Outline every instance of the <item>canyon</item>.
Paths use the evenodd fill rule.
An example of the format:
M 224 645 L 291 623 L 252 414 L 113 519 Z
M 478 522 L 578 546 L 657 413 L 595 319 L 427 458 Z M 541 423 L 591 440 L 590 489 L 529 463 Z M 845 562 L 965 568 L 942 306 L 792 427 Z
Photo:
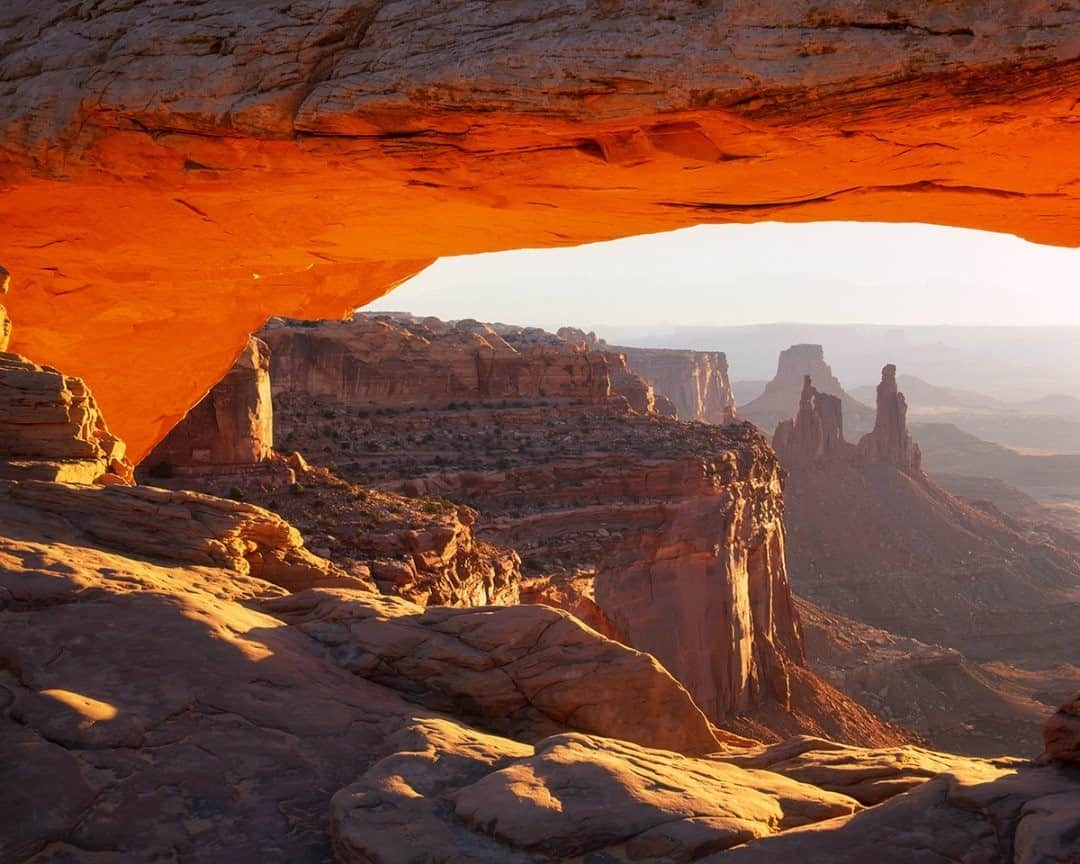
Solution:
M 151 859 L 169 853 L 214 860 L 379 861 L 571 862 L 585 855 L 626 862 L 710 861 L 717 856 L 766 860 L 788 855 L 785 837 L 828 855 L 857 854 L 871 842 L 882 861 L 909 861 L 903 827 L 913 810 L 940 827 L 926 842 L 928 854 L 955 854 L 960 847 L 1031 862 L 1070 854 L 1066 825 L 1076 805 L 1074 705 L 1068 702 L 1047 722 L 1044 760 L 974 759 L 923 750 L 815 677 L 802 663 L 802 635 L 784 574 L 778 462 L 748 423 L 720 427 L 634 412 L 627 399 L 570 373 L 590 366 L 555 365 L 584 392 L 539 397 L 551 351 L 525 353 L 509 379 L 537 391 L 511 399 L 471 393 L 457 402 L 340 402 L 277 390 L 273 414 L 259 408 L 268 381 L 264 352 L 249 351 L 163 447 L 148 469 L 175 489 L 123 485 L 109 478 L 0 480 L 2 754 L 14 773 L 0 795 L 10 826 L 0 834 L 0 851 L 12 861 L 81 859 L 125 849 Z M 476 538 L 481 514 L 428 493 L 450 487 L 494 505 L 493 530 L 528 524 L 554 548 L 525 547 L 542 563 L 589 548 L 580 533 L 551 542 L 588 512 L 593 542 L 613 540 L 593 579 L 596 611 L 614 596 L 610 625 L 671 655 L 689 690 L 655 657 L 607 637 L 567 612 L 489 590 L 497 584 L 542 597 L 559 575 Z M 805 712 L 807 691 L 831 710 L 840 733 L 882 736 L 869 750 L 805 735 L 764 746 L 737 730 L 783 737 L 783 724 L 823 720 Z M 250 445 L 274 443 L 282 425 L 313 454 L 350 451 L 348 430 L 361 429 L 372 459 L 332 470 Z M 665 610 L 702 641 L 674 646 L 646 618 L 655 603 L 635 600 L 642 579 L 675 600 L 686 591 L 694 601 Z M 34 454 L 43 465 L 64 461 L 108 427 L 96 414 L 89 425 L 68 422 Z M 5 365 L 49 379 L 48 396 L 59 406 L 95 404 L 85 384 L 7 354 Z M 514 465 L 488 472 L 462 440 L 503 426 Z M 401 474 L 417 429 L 436 456 L 469 463 Z M 242 499 L 275 494 L 304 522 L 303 534 L 279 515 Z M 394 477 L 410 496 L 349 483 L 338 472 Z M 685 649 L 703 648 L 729 661 L 702 681 Z M 521 513 L 521 489 L 549 502 L 546 512 Z M 727 624 L 707 635 L 695 617 L 703 606 Z M 229 499 L 180 488 L 230 483 Z M 356 371 L 338 352 L 324 368 Z M 640 535 L 639 548 L 603 525 Z
M 855 444 L 845 441 L 841 398 L 818 391 L 807 375 L 797 416 L 778 425 L 772 442 L 788 471 L 784 489 L 789 569 L 807 631 L 809 665 L 873 712 L 927 735 L 938 746 L 979 753 L 1036 752 L 1041 745 L 1038 729 L 1046 712 L 1077 684 L 1075 626 L 1080 568 L 1075 538 L 949 493 L 922 470 L 920 450 L 906 427 L 906 401 L 897 386 L 895 366 L 886 365 L 876 394 L 877 408 L 875 426 Z
M 335 318 L 396 286 L 438 257 L 508 248 L 570 245 L 709 222 L 845 220 L 920 221 L 1015 233 L 1037 242 L 1076 246 L 1080 239 L 1080 208 L 1071 164 L 1056 155 L 1078 150 L 1072 95 L 1078 76 L 1078 17 L 1072 2 L 1048 7 L 1030 0 L 991 10 L 980 0 L 898 9 L 881 0 L 704 4 L 691 0 L 639 0 L 626 4 L 515 1 L 476 17 L 467 3 L 396 4 L 378 0 L 333 0 L 323 7 L 212 0 L 191 11 L 156 0 L 73 9 L 51 0 L 13 0 L 0 22 L 0 180 L 5 264 L 22 286 L 10 300 L 17 351 L 86 381 L 137 461 L 227 372 L 249 335 L 271 315 Z
M 444 256 L 526 247 L 564 246 L 711 222 L 846 220 L 920 221 L 1001 231 L 1060 246 L 1080 245 L 1075 89 L 1080 80 L 1080 12 L 1075 3 L 886 3 L 513 0 L 497 4 L 379 0 L 63 3 L 11 0 L 0 20 L 0 646 L 0 859 L 18 864 L 115 860 L 417 864 L 654 864 L 791 860 L 1042 864 L 1075 860 L 1080 790 L 1076 657 L 1077 549 L 1072 536 L 949 494 L 924 473 L 892 367 L 884 369 L 874 414 L 833 391 L 820 348 L 780 366 L 784 385 L 737 409 L 724 353 L 608 346 L 586 333 L 395 315 L 346 316 Z

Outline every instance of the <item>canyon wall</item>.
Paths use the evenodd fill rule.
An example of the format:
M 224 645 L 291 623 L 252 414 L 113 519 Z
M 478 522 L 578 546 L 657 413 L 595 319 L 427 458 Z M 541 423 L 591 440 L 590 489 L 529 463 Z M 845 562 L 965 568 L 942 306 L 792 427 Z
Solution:
M 734 421 L 736 408 L 728 373 L 727 357 L 720 352 L 686 351 L 681 350 L 615 347 L 614 350 L 624 353 L 630 368 L 651 383 L 657 392 L 669 398 L 677 410 L 679 419 L 686 421 L 699 421 L 723 425 Z
M 785 572 L 780 469 L 772 450 L 748 425 L 689 424 L 632 410 L 630 398 L 595 398 L 623 353 L 567 328 L 555 336 L 540 329 L 362 314 L 353 322 L 273 326 L 264 332 L 273 349 L 271 372 L 280 442 L 318 459 L 332 460 L 341 476 L 394 493 L 463 503 L 477 509 L 476 533 L 499 546 L 516 548 L 523 558 L 522 596 L 571 608 L 596 627 L 658 657 L 716 723 L 766 703 L 790 706 L 789 668 L 803 664 L 801 639 Z M 693 385 L 691 352 L 671 352 Z M 493 380 L 514 382 L 513 388 L 489 386 Z
M 552 397 L 596 400 L 608 397 L 611 387 L 607 361 L 602 355 L 547 335 L 528 338 L 518 333 L 513 344 L 488 325 L 473 321 L 446 323 L 436 320 L 359 314 L 347 322 L 292 323 L 274 322 L 260 333 L 271 348 L 271 380 L 274 393 L 301 393 L 347 403 L 398 404 L 429 401 Z
M 1005 232 L 1043 243 L 1080 244 L 1080 203 L 1068 154 L 1080 149 L 1070 94 L 1080 80 L 1080 17 L 1070 2 L 1049 7 L 1033 0 L 994 6 L 979 0 L 899 7 L 881 1 L 699 3 L 695 0 L 536 4 L 515 0 L 479 15 L 466 3 L 332 0 L 320 7 L 258 0 L 210 0 L 195 7 L 146 0 L 72 8 L 53 0 L 14 0 L 0 27 L 0 183 L 5 265 L 19 277 L 15 350 L 87 380 L 137 461 L 222 377 L 247 338 L 270 315 L 336 317 L 379 295 L 439 257 L 503 249 L 583 243 L 712 222 L 863 220 L 948 224 Z
M 154 449 L 146 460 L 149 465 L 166 467 L 166 471 L 219 472 L 229 468 L 257 465 L 273 453 L 273 412 L 270 382 L 270 349 L 262 340 L 252 337 L 230 370 L 163 440 Z

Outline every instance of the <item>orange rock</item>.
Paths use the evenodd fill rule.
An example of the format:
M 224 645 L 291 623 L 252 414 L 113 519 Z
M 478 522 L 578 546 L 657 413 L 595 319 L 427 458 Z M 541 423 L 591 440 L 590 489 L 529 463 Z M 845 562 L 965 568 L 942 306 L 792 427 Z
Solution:
M 83 381 L 47 367 L 41 367 L 18 355 L 0 353 L 0 477 L 64 480 L 81 483 L 128 484 L 132 483 L 132 469 L 126 459 L 124 442 L 110 432 L 93 396 Z
M 273 453 L 273 414 L 269 375 L 270 350 L 262 340 L 252 337 L 230 370 L 149 455 L 147 462 L 151 465 L 166 465 L 169 471 L 193 472 L 206 471 L 217 473 L 227 469 L 259 464 Z
M 1033 14 L 1026 3 L 991 10 L 976 0 L 887 10 L 879 4 L 771 2 L 567 5 L 550 15 L 471 15 L 467 6 L 431 2 L 363 7 L 340 0 L 316 7 L 216 0 L 173 14 L 141 1 L 75 14 L 34 3 L 5 30 L 0 168 L 6 264 L 18 277 L 16 349 L 86 379 L 138 460 L 224 373 L 248 336 L 270 314 L 333 317 L 377 296 L 438 257 L 508 248 L 565 245 L 712 222 L 851 220 L 922 221 L 1014 233 L 1044 243 L 1080 244 L 1080 206 L 1071 154 L 1080 150 L 1072 93 L 1080 81 L 1074 12 L 1066 3 Z M 75 74 L 58 74 L 42 57 L 62 57 Z

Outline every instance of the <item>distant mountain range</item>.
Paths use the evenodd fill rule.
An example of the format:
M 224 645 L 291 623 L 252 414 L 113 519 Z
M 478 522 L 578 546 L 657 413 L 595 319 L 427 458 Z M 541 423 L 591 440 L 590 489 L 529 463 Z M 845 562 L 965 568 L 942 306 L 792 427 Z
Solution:
M 766 381 L 774 375 L 778 353 L 794 343 L 821 344 L 836 376 L 849 390 L 869 382 L 868 373 L 892 362 L 909 374 L 943 388 L 991 394 L 992 398 L 1011 403 L 1033 402 L 1028 410 L 1057 414 L 1068 411 L 1070 417 L 1080 418 L 1080 346 L 1080 327 L 983 327 L 799 324 L 799 322 L 742 326 L 673 326 L 648 328 L 598 327 L 599 335 L 616 344 L 723 351 L 727 355 L 732 379 L 739 382 Z M 735 396 L 744 403 L 758 396 L 759 392 Z

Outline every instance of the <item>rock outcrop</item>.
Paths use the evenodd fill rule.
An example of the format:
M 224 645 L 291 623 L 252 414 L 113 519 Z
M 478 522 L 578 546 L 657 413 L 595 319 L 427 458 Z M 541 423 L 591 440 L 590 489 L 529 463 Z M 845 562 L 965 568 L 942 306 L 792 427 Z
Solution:
M 374 861 L 392 863 L 443 858 L 464 864 L 535 864 L 592 858 L 650 864 L 691 860 L 776 832 L 857 812 L 861 805 L 846 795 L 824 791 L 772 773 L 740 770 L 718 761 L 682 757 L 673 753 L 580 734 L 552 736 L 531 747 L 430 720 L 403 730 L 388 746 L 392 754 L 334 796 L 331 808 L 331 831 L 338 860 L 346 864 Z
M 842 402 L 839 397 L 817 391 L 813 385 L 810 375 L 805 375 L 798 412 L 794 419 L 782 421 L 776 428 L 773 438 L 773 446 L 785 465 L 805 464 L 823 459 L 840 458 L 850 454 L 852 447 L 844 440 Z
M 360 313 L 347 322 L 290 323 L 276 322 L 260 333 L 271 347 L 271 381 L 274 394 L 301 394 L 354 404 L 395 405 L 441 401 L 523 398 L 569 398 L 599 400 L 608 397 L 612 388 L 606 357 L 538 330 L 498 333 L 494 327 L 471 320 L 446 323 L 433 319 L 413 319 L 407 316 L 369 315 Z
M 276 455 L 261 463 L 260 470 L 241 473 L 181 475 L 170 478 L 150 477 L 151 482 L 171 488 L 196 490 L 220 497 L 235 497 L 273 511 L 301 531 L 310 547 L 348 573 L 377 586 L 384 593 L 400 596 L 420 605 L 476 606 L 518 603 L 521 584 L 520 559 L 515 551 L 476 537 L 477 512 L 442 498 L 410 498 L 349 483 L 325 467 L 310 465 L 299 453 L 284 458 Z
M 330 657 L 351 672 L 398 691 L 429 708 L 456 716 L 472 725 L 530 743 L 560 731 L 573 729 L 686 753 L 712 753 L 724 747 L 684 688 L 652 657 L 603 638 L 566 613 L 543 606 L 479 607 L 465 609 L 431 608 L 425 611 L 404 600 L 367 593 L 322 590 L 305 592 L 268 602 L 266 608 L 325 646 Z M 748 743 L 727 735 L 728 742 Z
M 809 376 L 818 393 L 840 398 L 844 423 L 854 435 L 870 431 L 874 424 L 874 411 L 853 399 L 843 388 L 824 359 L 824 351 L 821 345 L 802 344 L 791 346 L 780 353 L 776 375 L 767 385 L 762 395 L 740 407 L 740 414 L 763 430 L 773 430 L 782 422 L 797 415 L 802 399 L 805 379 Z
M 132 470 L 126 459 L 124 443 L 110 432 L 89 389 L 82 380 L 61 373 L 48 367 L 41 367 L 16 354 L 0 353 L 0 477 L 32 478 L 83 483 L 126 484 L 131 482 Z
M 307 550 L 298 531 L 276 515 L 249 504 L 185 491 L 173 491 L 144 486 L 92 486 L 35 480 L 7 481 L 6 494 L 18 504 L 74 521 L 86 537 L 109 548 L 168 561 L 222 568 L 243 575 L 250 575 L 292 591 L 321 586 L 360 587 L 370 584 L 344 573 Z
M 788 472 L 785 489 L 788 560 L 794 590 L 828 612 L 865 624 L 900 643 L 903 637 L 915 637 L 908 659 L 892 645 L 882 645 L 884 662 L 877 649 L 867 644 L 851 669 L 827 675 L 841 687 L 849 679 L 854 696 L 877 711 L 893 699 L 907 703 L 897 711 L 883 711 L 895 720 L 907 717 L 938 746 L 965 747 L 970 752 L 1031 752 L 1044 706 L 1036 697 L 1040 687 L 1019 687 L 1008 679 L 1026 677 L 1011 666 L 1041 669 L 1048 677 L 1056 664 L 1067 668 L 1080 645 L 1080 635 L 1070 623 L 1077 613 L 1076 585 L 1080 582 L 1080 560 L 1073 541 L 1059 543 L 1057 535 L 1029 529 L 994 508 L 975 505 L 949 494 L 921 470 L 919 449 L 907 432 L 905 399 L 896 388 L 895 366 L 884 367 L 875 426 L 855 447 L 838 442 L 826 455 L 825 430 L 840 431 L 841 400 L 823 401 L 807 381 L 798 418 L 779 425 L 773 442 Z M 961 721 L 957 713 L 938 707 L 943 694 L 964 695 L 982 707 Z M 924 706 L 897 692 L 899 685 L 921 695 Z M 983 672 L 978 664 L 996 661 L 999 668 Z M 866 689 L 875 674 L 879 676 L 873 694 Z M 969 723 L 971 736 L 955 731 Z M 1064 679 L 1076 686 L 1075 674 Z
M 1047 754 L 1051 759 L 1080 768 L 1080 692 L 1070 700 L 1061 706 L 1057 712 L 1046 722 L 1044 729 L 1044 743 Z
M 269 374 L 270 362 L 269 348 L 262 340 L 252 337 L 230 370 L 145 459 L 149 465 L 166 468 L 162 473 L 195 473 L 204 472 L 221 473 L 259 464 L 273 453 L 273 416 Z
M 624 353 L 631 369 L 651 383 L 657 393 L 669 399 L 676 409 L 678 419 L 685 421 L 698 421 L 723 425 L 735 421 L 736 407 L 728 372 L 727 357 L 720 352 L 621 347 L 616 347 L 612 350 Z
M 211 0 L 192 9 L 140 0 L 82 8 L 35 0 L 15 0 L 0 32 L 1 224 L 5 225 L 6 262 L 24 289 L 12 303 L 20 352 L 87 380 L 137 461 L 220 379 L 247 338 L 269 314 L 333 318 L 385 292 L 438 257 L 502 249 L 590 242 L 711 222 L 869 220 L 947 224 L 1018 234 L 1036 242 L 1077 245 L 1080 213 L 1069 154 L 1079 149 L 1069 93 L 1080 79 L 1075 8 L 1067 3 L 1045 9 L 1027 2 L 991 8 L 979 0 L 895 8 L 879 3 L 708 2 L 560 3 L 541 13 L 525 0 L 480 17 L 469 4 L 330 1 L 326 6 Z
M 874 430 L 860 439 L 858 446 L 859 453 L 863 458 L 893 465 L 906 471 L 921 472 L 921 456 L 918 446 L 912 439 L 907 427 L 907 405 L 903 394 L 898 391 L 896 380 L 896 367 L 891 363 L 882 368 L 882 379 L 877 388 L 877 408 Z

